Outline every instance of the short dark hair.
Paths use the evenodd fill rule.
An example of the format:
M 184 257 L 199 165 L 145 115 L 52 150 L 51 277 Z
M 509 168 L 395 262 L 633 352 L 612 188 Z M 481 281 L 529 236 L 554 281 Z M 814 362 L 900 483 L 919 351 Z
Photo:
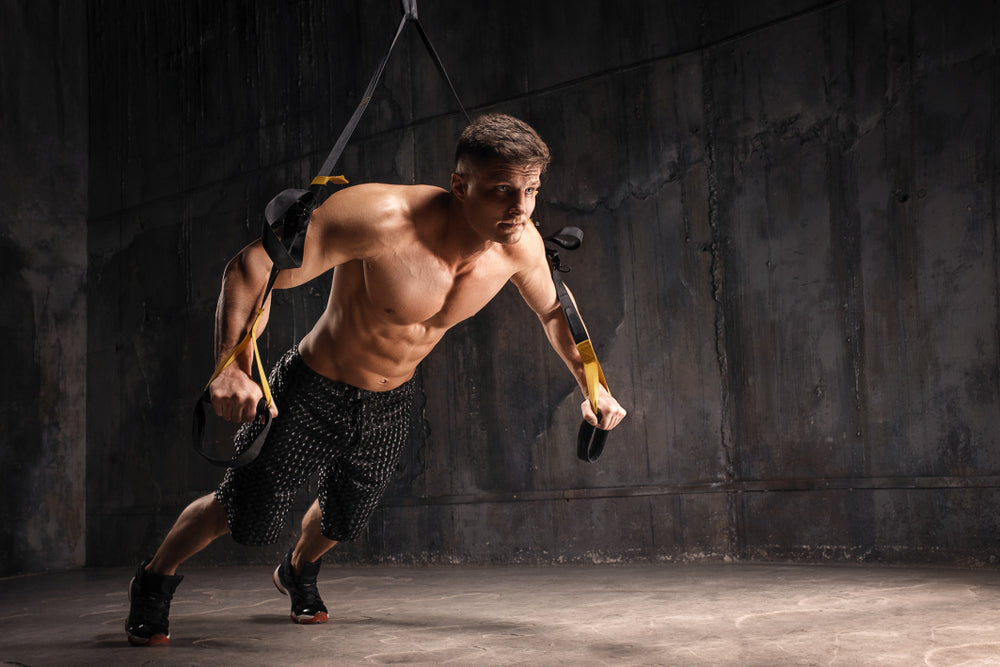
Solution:
M 513 164 L 533 166 L 537 166 L 544 172 L 550 161 L 549 148 L 533 128 L 523 121 L 505 114 L 494 113 L 478 117 L 464 130 L 457 145 L 455 158 L 456 172 L 460 169 L 463 159 L 470 159 L 477 163 L 482 164 L 497 159 Z

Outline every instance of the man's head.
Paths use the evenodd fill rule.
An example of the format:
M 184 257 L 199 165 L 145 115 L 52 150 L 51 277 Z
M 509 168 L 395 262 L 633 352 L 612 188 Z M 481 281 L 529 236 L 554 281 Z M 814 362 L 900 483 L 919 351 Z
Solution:
M 527 123 L 506 114 L 489 114 L 477 118 L 462 132 L 456 151 L 455 172 L 460 174 L 467 173 L 470 167 L 482 166 L 497 160 L 513 165 L 525 167 L 538 167 L 543 174 L 550 161 L 550 154 L 547 145 Z
M 549 161 L 549 149 L 535 131 L 523 121 L 501 114 L 491 114 L 477 119 L 463 131 L 456 152 L 456 166 L 451 181 L 453 197 L 461 205 L 466 223 L 484 240 L 506 244 L 517 244 L 530 221 L 541 176 Z

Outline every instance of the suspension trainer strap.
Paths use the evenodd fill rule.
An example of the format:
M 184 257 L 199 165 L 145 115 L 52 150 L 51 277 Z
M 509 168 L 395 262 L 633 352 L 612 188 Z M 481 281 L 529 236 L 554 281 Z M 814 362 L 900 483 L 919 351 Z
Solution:
M 361 100 L 325 161 L 317 177 L 313 181 L 313 185 L 325 185 L 321 180 L 332 173 L 334 169 L 372 98 L 392 53 L 407 24 L 412 22 L 417 28 L 421 38 L 436 67 L 448 86 L 466 120 L 470 119 L 438 55 L 419 20 L 416 0 L 402 0 L 404 14 L 386 53 L 379 63 L 374 74 L 369 83 Z
M 416 0 L 403 0 L 405 17 L 414 23 L 423 42 L 437 69 L 448 86 L 454 98 L 467 122 L 471 124 L 471 118 L 464 107 L 458 94 L 447 73 L 442 61 L 438 55 L 418 18 L 417 13 Z
M 575 250 L 582 244 L 583 232 L 577 227 L 566 227 L 545 239 L 546 254 L 548 259 L 557 296 L 583 364 L 588 393 L 588 399 L 598 420 L 602 419 L 598 405 L 599 384 L 611 393 L 587 331 L 574 300 L 562 279 L 561 274 L 570 270 L 562 265 L 559 256 L 559 249 Z M 596 427 L 583 420 L 577 438 L 577 454 L 580 459 L 587 462 L 594 462 L 601 456 L 607 439 L 608 431 Z
M 415 24 L 422 40 L 436 67 L 448 86 L 466 120 L 470 119 L 438 55 L 419 20 L 416 0 L 402 0 L 403 17 L 385 54 L 380 61 L 358 105 L 308 189 L 286 189 L 274 197 L 266 206 L 260 241 L 273 264 L 256 316 L 243 339 L 216 368 L 195 406 L 192 429 L 194 448 L 201 456 L 214 465 L 236 468 L 244 466 L 256 459 L 270 428 L 270 408 L 272 398 L 256 340 L 256 329 L 279 271 L 301 267 L 303 259 L 305 239 L 312 212 L 323 200 L 326 187 L 331 184 L 347 184 L 347 178 L 332 175 L 335 168 L 374 95 L 393 50 L 408 23 Z M 238 456 L 228 459 L 217 459 L 204 452 L 204 435 L 207 408 L 211 403 L 208 387 L 248 346 L 252 346 L 253 356 L 260 380 L 263 396 L 257 407 L 255 420 L 263 425 L 259 435 L 248 449 Z

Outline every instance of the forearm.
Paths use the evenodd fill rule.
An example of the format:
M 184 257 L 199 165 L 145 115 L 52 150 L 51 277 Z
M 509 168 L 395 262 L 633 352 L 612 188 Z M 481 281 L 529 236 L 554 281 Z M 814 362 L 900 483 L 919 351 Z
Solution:
M 258 312 L 264 287 L 269 276 L 271 264 L 265 253 L 257 242 L 247 247 L 231 260 L 225 270 L 216 311 L 215 326 L 215 346 L 216 364 L 226 358 L 245 336 Z M 234 361 L 245 372 L 249 373 L 252 361 L 252 350 L 248 345 Z M 267 302 L 254 330 L 258 337 L 267 324 L 269 307 Z
M 552 312 L 539 316 L 542 326 L 551 345 L 574 377 L 585 397 L 589 394 L 582 360 L 565 318 L 561 310 L 557 308 Z

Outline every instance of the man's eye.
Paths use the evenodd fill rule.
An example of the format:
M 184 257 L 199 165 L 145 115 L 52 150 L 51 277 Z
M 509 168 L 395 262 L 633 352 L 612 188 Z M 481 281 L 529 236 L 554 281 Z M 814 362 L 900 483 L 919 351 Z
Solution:
M 497 192 L 505 193 L 509 191 L 510 187 L 507 185 L 500 185 L 496 187 Z
M 534 197 L 537 193 L 538 189 L 530 187 L 526 189 L 526 195 L 529 196 Z

